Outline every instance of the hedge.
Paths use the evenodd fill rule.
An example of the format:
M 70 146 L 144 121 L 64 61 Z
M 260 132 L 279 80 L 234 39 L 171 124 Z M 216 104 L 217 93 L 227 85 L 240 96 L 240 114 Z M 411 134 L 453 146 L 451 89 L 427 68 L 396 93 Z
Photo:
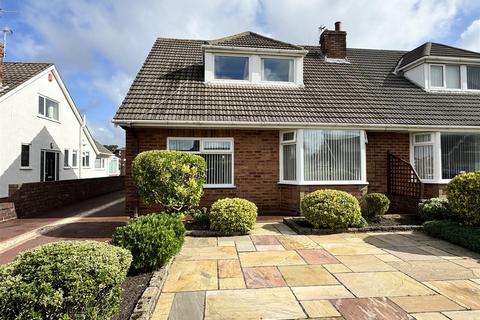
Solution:
M 437 238 L 443 239 L 451 243 L 456 244 L 476 252 L 480 253 L 480 228 L 476 227 L 462 225 L 456 222 L 451 221 L 447 220 L 436 220 L 424 223 L 423 229 L 427 234 Z

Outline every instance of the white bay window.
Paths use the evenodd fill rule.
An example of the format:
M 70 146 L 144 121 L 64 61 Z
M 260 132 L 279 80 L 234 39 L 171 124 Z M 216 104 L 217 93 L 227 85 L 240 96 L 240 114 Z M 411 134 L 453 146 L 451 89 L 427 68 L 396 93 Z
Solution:
M 480 134 L 472 133 L 446 133 L 435 132 L 431 133 L 412 134 L 411 160 L 418 175 L 424 182 L 431 183 L 446 183 L 459 173 L 480 170 Z
M 285 141 L 285 132 L 281 134 L 281 144 L 280 149 L 281 157 L 281 182 L 285 183 L 304 184 L 366 184 L 365 150 L 365 135 L 364 131 L 358 130 L 296 130 L 296 141 Z
M 207 167 L 205 187 L 234 187 L 233 176 L 233 139 L 229 138 L 185 138 L 169 137 L 167 140 L 167 146 L 169 150 L 177 150 L 200 155 L 205 159 Z

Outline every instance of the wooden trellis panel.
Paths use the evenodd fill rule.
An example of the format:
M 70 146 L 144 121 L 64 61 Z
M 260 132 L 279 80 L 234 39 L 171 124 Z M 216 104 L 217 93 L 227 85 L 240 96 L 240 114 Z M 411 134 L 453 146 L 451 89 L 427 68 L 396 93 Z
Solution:
M 423 198 L 423 184 L 414 169 L 410 163 L 396 156 L 390 152 L 388 152 L 388 171 L 387 175 L 388 185 L 388 193 L 392 195 L 396 195 L 419 199 Z

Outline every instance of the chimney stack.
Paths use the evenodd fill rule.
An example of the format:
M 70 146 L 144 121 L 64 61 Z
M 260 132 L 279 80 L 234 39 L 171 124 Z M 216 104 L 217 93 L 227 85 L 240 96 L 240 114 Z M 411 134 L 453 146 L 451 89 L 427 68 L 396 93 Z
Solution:
M 320 37 L 320 43 L 321 49 L 323 53 L 327 58 L 338 59 L 346 59 L 346 32 L 341 30 L 341 21 L 336 21 L 335 24 L 335 30 L 333 31 L 328 29 L 323 32 Z

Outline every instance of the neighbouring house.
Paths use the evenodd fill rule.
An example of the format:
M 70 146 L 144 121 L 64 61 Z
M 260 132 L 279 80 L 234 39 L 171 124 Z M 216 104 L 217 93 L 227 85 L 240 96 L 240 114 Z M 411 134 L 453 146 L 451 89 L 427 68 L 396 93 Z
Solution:
M 0 197 L 8 196 L 9 184 L 97 177 L 102 177 L 119 174 L 117 157 L 102 145 L 94 140 L 68 92 L 54 64 L 40 63 L 5 62 L 0 59 L 0 109 L 2 113 L 0 120 L 0 145 L 3 149 L 0 153 Z
M 221 197 L 243 197 L 256 203 L 261 212 L 298 212 L 300 200 L 305 193 L 324 188 L 344 190 L 358 197 L 367 192 L 388 193 L 394 210 L 414 211 L 419 199 L 444 194 L 446 183 L 459 172 L 480 169 L 480 54 L 436 43 L 426 43 L 411 51 L 346 48 L 346 34 L 337 22 L 334 30 L 324 30 L 317 45 L 294 45 L 249 32 L 214 40 L 157 39 L 113 120 L 126 131 L 126 210 L 130 212 L 146 210 L 134 191 L 130 170 L 132 159 L 141 151 L 153 149 L 181 150 L 201 155 L 207 162 L 207 182 L 203 200 L 204 206 Z
M 114 152 L 115 156 L 118 158 L 119 158 L 120 163 L 119 165 L 120 175 L 125 175 L 126 171 L 126 148 L 124 147 L 120 147 L 122 148 L 117 148 Z

